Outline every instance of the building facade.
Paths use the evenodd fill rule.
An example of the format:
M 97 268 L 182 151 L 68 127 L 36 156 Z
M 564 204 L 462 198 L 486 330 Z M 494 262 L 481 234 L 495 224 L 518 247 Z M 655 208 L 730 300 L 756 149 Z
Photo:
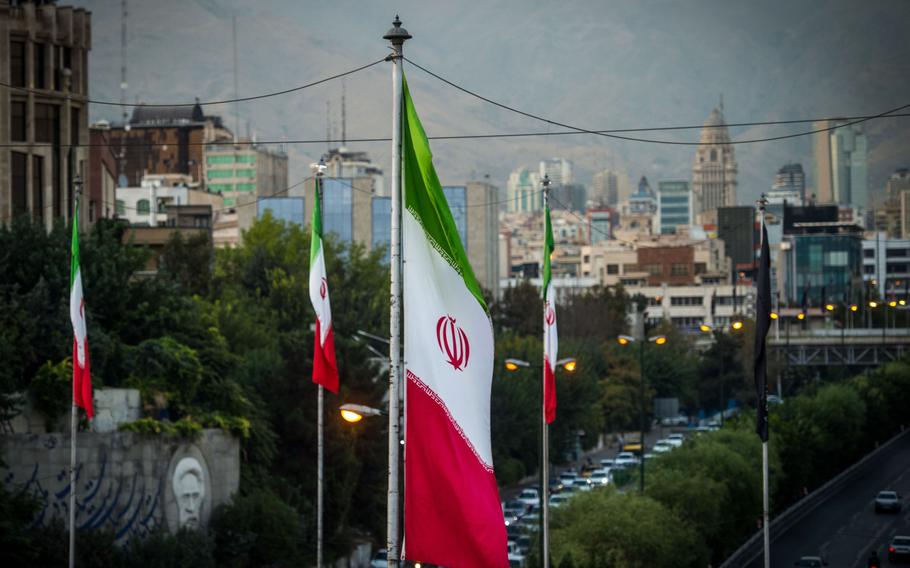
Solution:
M 737 189 L 737 164 L 733 147 L 730 143 L 730 138 L 721 107 L 713 109 L 702 128 L 700 142 L 695 155 L 692 174 L 692 185 L 696 217 L 703 223 L 714 222 L 714 212 L 721 207 L 736 205 Z
M 541 178 L 536 171 L 533 171 L 526 167 L 522 167 L 513 171 L 510 175 L 507 183 L 506 204 L 506 211 L 510 213 L 515 212 L 533 212 L 542 210 L 543 204 L 542 188 L 540 182 Z
M 27 215 L 50 230 L 55 219 L 71 220 L 73 213 L 74 194 L 72 180 L 77 174 L 86 181 L 89 137 L 88 124 L 88 53 L 91 48 L 91 13 L 83 9 L 41 2 L 3 3 L 0 9 L 0 81 L 17 88 L 0 88 L 0 171 L 0 223 L 8 223 L 15 215 Z M 88 223 L 90 211 L 97 210 L 97 205 L 81 208 L 80 223 Z
M 722 207 L 717 210 L 717 236 L 724 241 L 727 256 L 731 259 L 734 268 L 743 265 L 753 265 L 755 257 L 755 212 L 752 206 L 737 206 L 735 207 Z
M 658 185 L 658 224 L 657 231 L 662 234 L 676 233 L 678 228 L 687 227 L 692 224 L 692 195 L 687 181 L 660 181 Z
M 801 163 L 788 163 L 781 167 L 775 175 L 771 190 L 773 192 L 786 193 L 792 195 L 796 194 L 794 199 L 802 202 L 805 198 L 805 175 Z
M 556 157 L 540 161 L 537 174 L 541 180 L 547 176 L 551 182 L 551 187 L 555 188 L 574 183 L 573 165 L 570 161 L 563 158 Z
M 880 298 L 889 298 L 893 296 L 904 296 L 910 276 L 910 239 L 889 239 L 886 234 L 875 233 L 873 237 L 868 236 L 862 241 L 863 263 L 863 279 L 867 285 L 875 288 Z
M 188 176 L 171 174 L 173 175 L 153 175 L 144 177 L 139 187 L 116 187 L 116 216 L 127 221 L 130 225 L 158 227 L 167 224 L 169 208 L 175 206 L 208 206 L 211 218 L 217 212 L 224 208 L 224 199 L 220 194 L 208 192 L 188 186 L 192 179 Z
M 867 209 L 869 205 L 868 178 L 868 144 L 863 124 L 849 124 L 844 121 L 820 121 L 813 124 L 813 130 L 823 130 L 815 134 L 813 151 L 816 163 L 817 200 L 821 203 L 831 203 Z
M 327 167 L 326 176 L 336 178 L 353 178 L 368 177 L 372 179 L 376 196 L 388 196 L 384 182 L 383 170 L 376 164 L 372 163 L 367 152 L 350 150 L 344 147 L 340 147 L 329 150 L 325 157 Z
M 589 208 L 586 212 L 589 230 L 588 241 L 593 245 L 605 241 L 610 240 L 614 238 L 613 232 L 619 221 L 617 213 L 614 209 L 607 207 L 602 207 L 598 208 Z
M 616 207 L 619 202 L 619 187 L 617 173 L 611 170 L 606 169 L 595 173 L 592 178 L 590 198 L 596 206 L 604 207 L 602 206 Z
M 238 196 L 245 195 L 255 198 L 259 196 L 282 196 L 288 188 L 288 161 L 287 154 L 279 150 L 273 150 L 254 144 L 248 140 L 241 140 L 239 144 L 215 144 L 206 146 L 204 151 L 205 167 L 205 184 L 206 190 L 224 195 L 225 206 L 235 206 Z

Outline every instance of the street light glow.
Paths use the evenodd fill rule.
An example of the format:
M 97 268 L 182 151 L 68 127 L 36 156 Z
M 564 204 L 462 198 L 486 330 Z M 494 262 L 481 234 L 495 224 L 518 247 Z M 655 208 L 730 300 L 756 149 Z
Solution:
M 662 335 L 650 338 L 650 340 L 651 341 L 658 345 L 662 345 L 666 343 L 667 341 L 667 337 Z
M 572 358 L 561 359 L 561 360 L 557 361 L 556 365 L 562 367 L 566 371 L 570 373 L 574 372 L 577 367 L 577 363 L 576 359 Z
M 858 306 L 855 304 L 854 304 L 850 306 L 850 311 L 854 312 L 858 311 Z
M 530 363 L 526 361 L 519 359 L 511 358 L 507 358 L 504 365 L 506 369 L 511 372 L 514 372 L 523 367 L 529 367 Z
M 770 311 L 770 318 L 773 320 L 777 320 L 779 316 L 777 312 L 772 311 L 771 313 Z
M 899 300 L 898 303 L 900 306 L 904 306 L 906 305 L 906 301 L 902 299 L 903 300 Z
M 804 320 L 805 318 L 805 313 L 802 313 L 802 312 L 798 314 L 797 317 L 798 320 Z
M 635 341 L 636 340 L 632 337 L 627 335 L 621 335 L 617 337 L 617 341 L 620 345 L 625 346 Z
M 732 322 L 731 326 L 733 330 L 738 330 L 742 329 L 743 325 L 743 322 L 739 320 L 736 320 Z
M 381 410 L 364 405 L 349 403 L 345 403 L 339 407 L 342 419 L 350 423 L 356 423 L 360 421 L 365 417 L 372 416 L 379 416 L 385 413 Z
M 878 303 L 876 301 L 872 300 L 870 300 L 868 304 L 870 308 L 874 308 L 878 307 Z
M 834 311 L 835 307 L 834 305 L 829 303 L 825 307 L 827 311 Z
M 708 333 L 712 331 L 712 330 L 711 326 L 705 323 L 701 323 L 703 324 L 700 324 L 699 329 L 701 332 Z
M 351 410 L 342 409 L 340 412 L 342 418 L 346 421 L 350 423 L 355 423 L 360 421 L 363 419 L 363 415 Z
M 889 306 L 891 307 L 895 307 L 897 306 L 897 302 L 893 300 L 889 302 Z

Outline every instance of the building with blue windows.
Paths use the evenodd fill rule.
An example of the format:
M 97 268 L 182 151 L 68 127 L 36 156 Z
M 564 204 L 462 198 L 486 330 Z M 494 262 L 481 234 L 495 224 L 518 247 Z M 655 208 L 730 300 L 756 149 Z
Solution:
M 302 226 L 306 225 L 307 221 L 305 214 L 305 205 L 303 197 L 267 197 L 258 199 L 257 206 L 257 218 L 263 217 L 268 210 L 273 218 L 284 221 L 287 223 L 295 223 Z
M 463 244 L 467 247 L 468 212 L 467 205 L 467 187 L 463 186 L 444 186 L 442 189 L 448 204 L 460 238 Z
M 658 230 L 660 234 L 675 234 L 679 227 L 687 227 L 692 224 L 692 194 L 687 181 L 662 181 L 658 183 Z
M 380 247 L 385 247 L 385 262 L 390 263 L 391 212 L 391 197 L 373 197 L 372 201 L 371 224 L 371 250 Z

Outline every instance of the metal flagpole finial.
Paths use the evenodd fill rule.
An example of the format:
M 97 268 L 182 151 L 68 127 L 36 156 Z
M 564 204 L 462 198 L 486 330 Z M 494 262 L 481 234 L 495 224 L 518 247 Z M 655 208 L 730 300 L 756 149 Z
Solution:
M 401 45 L 405 40 L 413 38 L 406 29 L 402 28 L 402 23 L 397 14 L 396 14 L 393 25 L 383 37 L 383 39 L 389 40 L 394 44 Z
M 310 168 L 314 175 L 318 178 L 322 178 L 327 170 L 327 165 L 325 164 L 324 157 L 321 157 L 319 162 L 310 164 Z
M 544 177 L 541 181 L 544 191 L 548 193 L 550 189 L 551 184 L 551 180 L 546 173 Z
M 756 201 L 756 203 L 761 211 L 764 212 L 765 210 L 765 206 L 767 205 L 768 201 L 766 198 L 766 194 L 762 193 L 760 199 Z

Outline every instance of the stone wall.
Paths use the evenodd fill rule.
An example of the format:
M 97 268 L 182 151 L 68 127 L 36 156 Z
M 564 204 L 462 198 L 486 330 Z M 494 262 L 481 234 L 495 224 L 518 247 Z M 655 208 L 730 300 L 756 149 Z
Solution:
M 76 525 L 78 530 L 112 529 L 119 544 L 134 538 L 143 538 L 160 527 L 174 532 L 181 526 L 206 526 L 215 507 L 229 501 L 238 488 L 240 473 L 240 441 L 219 429 L 206 429 L 197 440 L 190 441 L 166 436 L 153 436 L 122 432 L 79 432 L 77 439 Z M 0 454 L 9 468 L 0 471 L 3 485 L 10 490 L 22 488 L 41 499 L 44 504 L 34 520 L 35 526 L 49 523 L 54 517 L 66 519 L 68 515 L 70 484 L 69 480 L 70 438 L 68 434 L 48 433 L 44 434 L 15 434 L 0 436 Z

